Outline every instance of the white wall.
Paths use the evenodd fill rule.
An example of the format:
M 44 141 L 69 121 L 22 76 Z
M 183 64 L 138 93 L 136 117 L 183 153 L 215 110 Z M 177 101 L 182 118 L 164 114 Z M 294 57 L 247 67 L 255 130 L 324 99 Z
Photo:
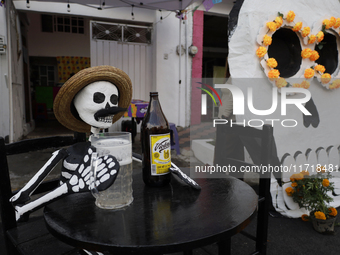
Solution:
M 154 85 L 155 91 L 159 91 L 159 96 L 163 111 L 169 121 L 181 126 L 185 126 L 189 125 L 190 113 L 190 90 L 191 66 L 192 58 L 188 55 L 186 63 L 186 56 L 185 54 L 181 56 L 181 64 L 179 55 L 176 52 L 176 48 L 179 43 L 179 19 L 175 17 L 175 13 L 171 13 L 166 19 L 154 25 L 154 37 L 153 43 L 155 55 L 154 68 L 155 72 Z M 181 45 L 187 45 L 186 48 L 192 44 L 192 15 L 188 15 L 187 26 L 182 22 L 181 37 Z M 156 12 L 156 20 L 160 20 L 160 13 Z M 163 18 L 167 15 L 163 12 Z M 182 80 L 181 84 L 179 84 L 179 80 Z
M 4 137 L 8 135 L 9 135 L 9 94 L 8 85 L 5 77 L 8 73 L 7 57 L 7 53 L 5 54 L 0 54 L 0 136 Z M 3 5 L 1 8 L 0 6 L 0 34 L 1 36 L 5 36 L 6 40 L 5 41 L 7 44 L 7 40 L 6 17 L 6 10 Z

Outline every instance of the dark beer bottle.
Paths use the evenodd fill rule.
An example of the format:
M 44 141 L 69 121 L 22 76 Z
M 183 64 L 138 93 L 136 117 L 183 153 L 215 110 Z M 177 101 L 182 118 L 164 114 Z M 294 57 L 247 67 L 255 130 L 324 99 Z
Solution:
M 143 179 L 144 183 L 149 186 L 154 186 L 158 187 L 166 185 L 170 182 L 170 174 L 169 169 L 171 165 L 171 152 L 170 131 L 168 122 L 162 110 L 158 97 L 158 92 L 150 92 L 150 99 L 148 109 L 141 126 L 142 161 Z

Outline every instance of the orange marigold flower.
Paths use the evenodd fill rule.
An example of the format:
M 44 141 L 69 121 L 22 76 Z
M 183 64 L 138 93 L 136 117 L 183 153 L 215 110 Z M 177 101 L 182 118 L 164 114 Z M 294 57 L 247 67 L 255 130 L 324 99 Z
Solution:
M 264 47 L 261 46 L 257 49 L 256 54 L 259 58 L 261 58 L 267 53 L 267 49 Z
M 272 41 L 272 37 L 267 35 L 264 35 L 263 39 L 263 43 L 266 47 L 267 46 L 271 45 Z
M 324 39 L 324 33 L 321 31 L 319 31 L 316 36 L 317 37 L 317 41 L 320 42 Z
M 330 20 L 326 19 L 324 19 L 322 23 L 325 27 L 325 29 L 329 29 L 331 27 L 330 24 Z
M 318 52 L 314 50 L 313 52 L 312 50 L 311 56 L 308 58 L 312 61 L 316 61 L 319 57 L 319 53 Z
M 287 82 L 284 78 L 280 77 L 278 78 L 276 78 L 275 81 L 275 85 L 279 88 L 286 87 L 287 83 Z
M 280 73 L 277 69 L 272 69 L 274 70 L 270 70 L 268 73 L 268 78 L 271 80 L 275 79 L 279 77 Z
M 294 27 L 291 29 L 295 32 L 296 32 L 300 30 L 301 30 L 303 24 L 301 23 L 303 22 L 299 22 L 297 23 L 296 23 Z
M 292 196 L 295 191 L 294 190 L 292 187 L 287 187 L 285 190 L 288 196 Z
M 293 174 L 292 176 L 291 174 L 290 181 L 293 182 L 295 181 L 295 178 L 296 174 Z
M 326 217 L 324 213 L 320 211 L 316 211 L 314 214 L 315 218 L 317 219 L 326 220 Z
M 309 176 L 310 175 L 308 171 L 306 170 L 299 172 L 305 176 Z
M 272 32 L 275 32 L 277 28 L 277 24 L 275 22 L 271 21 L 272 22 L 267 22 L 266 24 L 268 29 Z
M 303 81 L 302 82 L 300 86 L 301 87 L 305 89 L 308 89 L 310 86 L 310 82 L 305 80 Z
M 274 68 L 277 67 L 278 64 L 276 60 L 274 59 L 276 58 L 270 58 L 267 60 L 267 64 L 270 68 Z
M 329 73 L 326 73 L 322 74 L 321 78 L 321 82 L 322 84 L 326 84 L 330 82 L 331 78 L 331 75 Z
M 329 185 L 330 184 L 328 179 L 323 179 L 322 184 L 324 187 L 328 187 Z
M 292 187 L 297 187 L 299 185 L 295 182 L 294 182 L 292 183 L 291 184 Z
M 314 69 L 315 70 L 321 73 L 324 73 L 325 71 L 325 67 L 322 65 L 319 64 L 315 66 Z
M 326 171 L 326 170 L 325 166 L 318 166 L 316 169 L 317 172 L 320 173 L 325 173 Z
M 335 79 L 329 87 L 329 89 L 335 89 L 340 88 L 340 79 L 337 79 L 336 81 Z
M 307 214 L 303 214 L 301 217 L 303 221 L 309 221 L 309 216 Z
M 293 11 L 289 11 L 287 14 L 286 18 L 287 22 L 291 22 L 294 21 L 295 17 L 295 13 Z
M 315 71 L 311 68 L 307 68 L 304 73 L 304 77 L 307 79 L 309 79 L 313 77 L 315 73 Z
M 274 22 L 276 23 L 277 28 L 281 27 L 283 23 L 283 18 L 281 16 L 277 16 L 279 17 L 276 17 Z
M 335 208 L 331 207 L 329 209 L 328 207 L 329 215 L 332 216 L 336 216 L 337 214 L 337 210 Z
M 310 31 L 310 27 L 304 27 L 302 31 L 302 36 L 305 37 L 309 35 Z
M 295 180 L 297 181 L 302 180 L 304 177 L 305 176 L 301 173 L 297 174 L 296 173 Z
M 336 22 L 336 18 L 332 16 L 329 21 L 330 21 L 329 24 L 330 27 L 333 27 L 334 26 Z
M 310 35 L 308 40 L 308 44 L 312 44 L 315 43 L 316 39 L 317 39 L 315 35 Z
M 300 88 L 302 86 L 298 83 L 294 83 L 292 86 L 296 88 Z
M 309 58 L 312 54 L 312 50 L 309 48 L 307 48 L 301 51 L 301 57 L 305 59 L 305 58 Z
M 337 18 L 335 23 L 333 27 L 336 28 L 340 27 L 340 18 Z

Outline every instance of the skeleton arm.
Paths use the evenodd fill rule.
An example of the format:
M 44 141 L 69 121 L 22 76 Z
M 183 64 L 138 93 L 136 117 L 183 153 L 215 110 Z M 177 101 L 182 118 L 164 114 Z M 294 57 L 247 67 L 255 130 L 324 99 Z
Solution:
M 39 185 L 45 178 L 54 168 L 60 160 L 64 159 L 68 154 L 67 150 L 65 149 L 61 149 L 52 153 L 52 156 L 45 164 L 33 177 L 20 191 L 13 196 L 10 200 L 13 204 L 22 204 L 30 200 L 30 196 Z
M 91 170 L 91 161 L 89 160 L 93 151 L 89 148 L 86 155 L 84 155 L 83 159 L 74 171 L 72 176 L 58 187 L 52 191 L 27 204 L 15 206 L 16 214 L 16 220 L 19 220 L 24 214 L 29 213 L 44 206 L 49 203 L 67 194 L 79 192 L 89 191 L 91 189 L 90 186 L 93 185 L 94 178 L 93 177 L 93 173 Z M 104 190 L 109 187 L 113 184 L 117 176 L 120 167 L 118 162 L 116 158 L 110 155 L 99 158 L 98 163 L 98 168 L 96 185 L 98 190 Z

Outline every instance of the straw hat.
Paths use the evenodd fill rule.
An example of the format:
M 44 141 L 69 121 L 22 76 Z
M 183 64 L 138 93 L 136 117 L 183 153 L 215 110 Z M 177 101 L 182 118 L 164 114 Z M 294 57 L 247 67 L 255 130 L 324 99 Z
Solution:
M 97 66 L 95 67 L 87 68 L 80 71 L 66 81 L 59 91 L 54 101 L 54 113 L 59 122 L 69 129 L 79 132 L 90 132 L 91 126 L 75 116 L 72 112 L 73 104 L 73 100 L 75 96 L 81 89 L 90 84 L 97 81 L 107 81 L 116 85 L 119 91 L 119 99 L 118 106 L 124 108 L 128 108 L 132 98 L 132 86 L 131 81 L 127 74 L 120 69 L 110 66 Z M 112 123 L 121 118 L 124 112 L 120 112 L 113 117 Z

